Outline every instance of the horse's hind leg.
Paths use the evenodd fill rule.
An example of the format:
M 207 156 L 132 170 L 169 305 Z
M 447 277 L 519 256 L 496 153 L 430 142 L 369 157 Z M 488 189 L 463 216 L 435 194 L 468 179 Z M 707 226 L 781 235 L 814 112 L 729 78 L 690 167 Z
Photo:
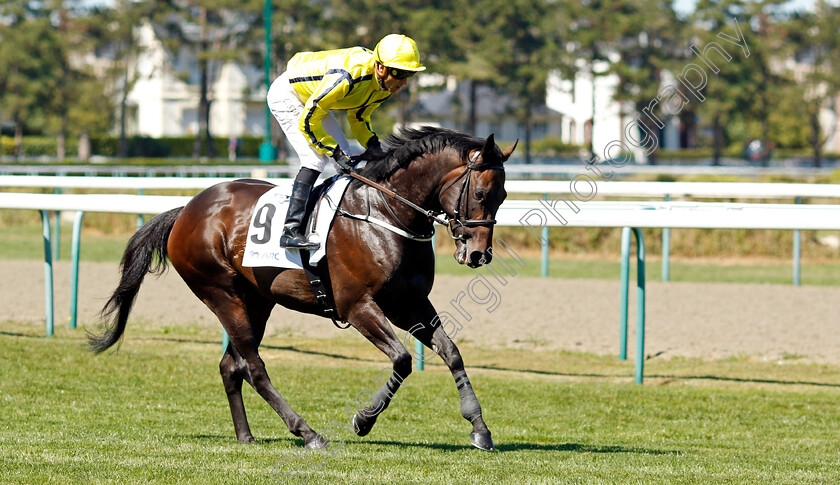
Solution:
M 408 331 L 423 344 L 440 356 L 452 374 L 459 393 L 461 413 L 463 417 L 473 425 L 473 430 L 470 436 L 471 443 L 478 448 L 489 451 L 495 449 L 489 429 L 483 419 L 480 404 L 465 371 L 463 360 L 457 347 L 440 324 L 437 318 L 437 313 L 432 304 L 427 300 L 421 304 L 408 316 L 393 317 L 395 324 Z
M 308 448 L 323 448 L 326 442 L 306 424 L 305 420 L 294 411 L 272 384 L 258 350 L 270 309 L 264 313 L 254 310 L 263 305 L 267 305 L 266 301 L 260 301 L 259 297 L 246 298 L 217 289 L 211 292 L 211 298 L 201 298 L 207 302 L 219 319 L 229 336 L 234 353 L 231 381 L 225 381 L 226 391 L 230 382 L 232 392 L 228 396 L 237 437 L 241 441 L 250 435 L 241 398 L 241 378 L 247 380 L 278 414 L 293 434 L 303 438 Z M 240 379 L 238 385 L 240 392 L 236 392 L 236 379 Z M 227 357 L 223 357 L 223 365 Z M 225 380 L 225 370 L 222 374 Z
M 247 364 L 231 344 L 229 345 L 220 362 L 220 372 L 228 399 L 237 439 L 241 443 L 255 442 L 256 441 L 251 433 L 248 423 L 241 392 L 243 380 L 248 377 Z
M 256 442 L 252 434 L 248 424 L 241 391 L 243 380 L 251 382 L 247 363 L 232 344 L 228 346 L 220 362 L 220 372 L 228 399 L 237 439 L 241 443 Z M 267 320 L 274 305 L 271 301 L 261 301 L 257 298 L 249 298 L 246 307 L 249 323 L 257 343 L 262 340 Z

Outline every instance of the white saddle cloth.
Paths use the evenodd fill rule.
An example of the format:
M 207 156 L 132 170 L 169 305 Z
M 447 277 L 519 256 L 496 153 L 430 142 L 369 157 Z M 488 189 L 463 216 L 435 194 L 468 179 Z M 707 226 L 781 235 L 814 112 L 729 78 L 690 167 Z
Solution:
M 278 246 L 289 204 L 291 186 L 278 187 L 273 188 L 261 196 L 253 210 L 242 265 L 248 267 L 272 267 L 302 269 L 299 250 L 287 250 Z M 351 179 L 347 176 L 340 176 L 329 188 L 318 206 L 314 208 L 315 214 L 311 217 L 316 217 L 315 228 L 309 237 L 310 241 L 318 241 L 321 245 L 310 257 L 311 264 L 316 264 L 325 256 L 327 236 L 339 204 Z

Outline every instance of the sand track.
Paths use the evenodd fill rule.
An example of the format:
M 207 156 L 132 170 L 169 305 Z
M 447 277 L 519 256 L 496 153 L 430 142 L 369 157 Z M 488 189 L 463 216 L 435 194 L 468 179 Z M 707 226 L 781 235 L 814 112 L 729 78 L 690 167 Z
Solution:
M 806 360 L 840 364 L 840 288 L 779 285 L 751 285 L 720 283 L 653 283 L 647 287 L 646 355 L 718 358 L 736 355 L 749 355 L 768 360 L 794 355 Z M 492 289 L 477 282 L 472 285 L 474 297 L 487 302 L 480 306 L 467 295 L 473 277 L 438 276 L 431 299 L 439 311 L 450 312 L 463 327 L 454 339 L 495 347 L 516 347 L 586 351 L 601 354 L 616 354 L 618 345 L 619 282 L 607 280 L 572 280 L 508 277 L 506 286 L 488 276 Z M 172 269 L 164 277 L 145 280 L 132 317 L 168 326 L 186 322 L 218 327 L 214 315 L 195 297 Z M 42 261 L 0 261 L 0 321 L 16 321 L 44 325 L 44 273 Z M 79 319 L 81 325 L 91 325 L 118 280 L 116 263 L 82 263 L 80 282 Z M 269 321 L 268 335 L 337 336 L 343 333 L 326 320 L 277 308 Z M 69 313 L 70 264 L 64 261 L 55 263 L 55 325 L 66 325 Z M 629 353 L 632 358 L 634 344 L 635 300 L 631 300 Z M 460 300 L 460 311 L 456 308 L 455 299 Z

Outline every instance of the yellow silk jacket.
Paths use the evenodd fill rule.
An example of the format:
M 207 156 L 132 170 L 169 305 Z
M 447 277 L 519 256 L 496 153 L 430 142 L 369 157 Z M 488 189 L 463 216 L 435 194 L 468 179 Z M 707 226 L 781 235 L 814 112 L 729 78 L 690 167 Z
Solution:
M 315 150 L 322 154 L 333 155 L 337 149 L 337 141 L 322 128 L 322 119 L 331 110 L 346 110 L 348 120 L 353 136 L 365 147 L 375 134 L 370 127 L 370 115 L 391 93 L 380 88 L 374 74 L 374 62 L 372 51 L 362 47 L 353 47 L 345 49 L 315 52 L 301 52 L 292 57 L 287 64 L 288 80 L 304 103 L 304 111 L 299 123 L 299 127 Z

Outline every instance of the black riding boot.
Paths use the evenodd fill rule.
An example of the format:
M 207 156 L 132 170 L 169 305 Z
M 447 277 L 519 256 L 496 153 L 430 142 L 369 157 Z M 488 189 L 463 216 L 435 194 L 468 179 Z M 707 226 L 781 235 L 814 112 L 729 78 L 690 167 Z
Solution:
M 303 167 L 296 177 L 293 186 L 283 232 L 280 239 L 280 247 L 292 249 L 317 249 L 320 244 L 307 241 L 306 237 L 301 227 L 305 212 L 308 199 L 314 183 L 319 175 L 319 172 Z

